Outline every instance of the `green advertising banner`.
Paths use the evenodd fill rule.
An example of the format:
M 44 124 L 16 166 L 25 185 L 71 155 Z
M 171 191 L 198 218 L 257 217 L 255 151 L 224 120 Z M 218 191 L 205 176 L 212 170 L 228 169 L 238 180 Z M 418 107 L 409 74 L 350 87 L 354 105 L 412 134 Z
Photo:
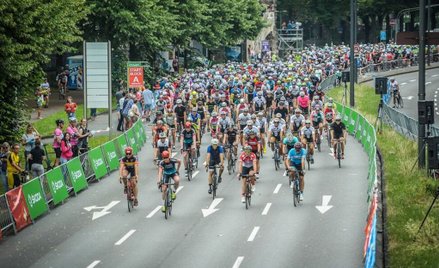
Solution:
M 142 123 L 140 121 L 139 125 L 140 125 L 139 129 L 143 140 L 145 144 L 147 138 L 146 136 L 146 132 L 144 127 Z
M 361 142 L 362 141 L 362 137 L 363 133 L 364 123 L 365 121 L 363 116 L 359 114 L 358 119 L 357 129 L 355 134 L 355 138 L 359 141 Z
M 100 146 L 89 151 L 88 156 L 91 165 L 95 173 L 96 179 L 99 179 L 103 177 L 107 174 L 107 169 L 103 154 Z
M 145 142 L 145 139 L 144 139 L 142 131 L 143 127 L 142 123 L 143 122 L 139 121 L 136 123 L 136 127 L 134 131 L 135 131 L 138 143 L 139 143 L 140 147 L 142 147 Z
M 101 146 L 104 150 L 107 161 L 110 171 L 111 171 L 115 170 L 119 168 L 119 161 L 118 156 L 116 152 L 116 147 L 114 143 L 114 141 L 110 141 Z
M 133 129 L 131 128 L 126 132 L 126 136 L 129 144 L 133 149 L 133 151 L 134 155 L 137 155 L 138 151 L 137 143 L 135 138 L 134 136 Z
M 367 145 L 367 134 L 369 126 L 369 123 L 365 117 L 364 121 L 362 133 L 362 139 L 361 141 L 366 151 L 367 151 L 368 146 Z
M 133 130 L 133 131 L 136 141 L 138 148 L 139 152 L 140 151 L 143 144 L 143 141 L 140 134 L 139 129 L 139 124 L 136 124 L 136 125 Z
M 82 166 L 79 158 L 77 157 L 67 162 L 67 167 L 72 185 L 75 192 L 76 193 L 84 189 L 88 186 Z
M 116 139 L 119 146 L 119 148 L 120 152 L 119 157 L 122 157 L 124 155 L 124 151 L 126 147 L 128 147 L 127 141 L 125 135 L 123 134 L 121 135 Z
M 45 200 L 40 182 L 38 178 L 36 178 L 24 184 L 22 188 L 23 189 L 23 193 L 25 197 L 28 209 L 32 220 L 43 214 L 48 211 L 48 207 Z
M 54 204 L 56 205 L 61 202 L 68 197 L 68 193 L 63 174 L 61 167 L 56 167 L 58 168 L 53 169 L 48 172 L 47 171 L 46 177 L 53 200 Z
M 349 122 L 347 126 L 348 130 L 348 131 L 350 134 L 354 134 L 355 133 L 358 116 L 358 113 L 356 111 L 352 110 L 351 109 L 351 113 L 349 118 Z
M 347 107 L 344 107 L 344 108 L 342 116 L 342 121 L 346 126 L 347 127 L 348 127 L 350 115 L 351 115 L 351 109 Z
M 343 110 L 344 106 L 340 103 L 336 103 L 338 102 L 334 103 L 336 104 L 336 109 L 338 114 L 342 115 L 343 114 Z

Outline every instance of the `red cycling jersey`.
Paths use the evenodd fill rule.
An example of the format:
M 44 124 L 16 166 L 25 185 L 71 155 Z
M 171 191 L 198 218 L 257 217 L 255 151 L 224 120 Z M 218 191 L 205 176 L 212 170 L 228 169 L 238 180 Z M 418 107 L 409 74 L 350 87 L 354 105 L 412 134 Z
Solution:
M 252 167 L 253 165 L 253 161 L 256 160 L 256 155 L 252 152 L 249 154 L 248 154 L 245 152 L 243 152 L 240 157 L 240 159 L 242 162 L 244 167 Z

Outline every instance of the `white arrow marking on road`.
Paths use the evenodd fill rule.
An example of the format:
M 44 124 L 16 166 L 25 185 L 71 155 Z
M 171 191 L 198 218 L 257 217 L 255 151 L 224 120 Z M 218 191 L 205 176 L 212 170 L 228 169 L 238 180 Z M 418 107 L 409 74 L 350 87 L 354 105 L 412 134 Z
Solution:
M 236 260 L 232 268 L 239 268 L 241 264 L 244 259 L 244 256 L 239 256 Z
M 424 84 L 427 85 L 428 85 L 432 83 L 432 82 L 429 81 Z
M 147 218 L 152 218 L 156 212 L 158 212 L 161 208 L 160 204 L 159 206 L 158 206 L 151 212 L 145 217 Z
M 273 194 L 277 194 L 279 191 L 282 185 L 283 184 L 278 184 L 273 192 Z
M 272 203 L 267 203 L 261 215 L 267 215 L 269 210 L 271 207 Z
M 256 226 L 252 231 L 247 241 L 250 242 L 252 242 L 254 239 L 260 228 L 259 226 Z
M 323 214 L 333 207 L 332 205 L 328 205 L 332 197 L 331 195 L 323 195 L 322 200 L 322 205 L 320 206 L 314 206 L 321 212 L 319 213 Z
M 202 213 L 204 218 L 214 213 L 220 209 L 218 209 L 214 208 L 224 199 L 222 198 L 215 198 L 212 202 L 208 209 L 202 209 Z
M 107 206 L 101 207 L 95 206 L 85 207 L 84 209 L 88 211 L 90 211 L 94 209 L 102 209 L 102 210 L 98 212 L 94 212 L 92 218 L 92 220 L 94 220 L 111 213 L 110 211 L 107 211 L 119 203 L 121 201 L 111 201 Z
M 411 100 L 415 97 L 413 96 L 406 96 L 408 97 L 403 97 L 403 99 L 406 99 Z
M 102 261 L 98 260 L 95 260 L 95 261 L 91 263 L 91 264 L 86 267 L 88 268 L 93 268 Z
M 126 234 L 118 241 L 114 244 L 116 245 L 120 245 L 132 235 L 132 234 L 137 230 L 133 229 L 131 230 Z
M 417 79 L 414 79 L 410 80 L 410 82 L 415 82 L 416 80 Z

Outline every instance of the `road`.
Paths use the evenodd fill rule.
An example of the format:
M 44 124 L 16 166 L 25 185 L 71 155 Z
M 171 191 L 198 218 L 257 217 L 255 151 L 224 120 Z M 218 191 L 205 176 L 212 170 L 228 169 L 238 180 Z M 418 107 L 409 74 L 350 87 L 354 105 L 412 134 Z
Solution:
M 90 184 L 89 188 L 56 208 L 16 235 L 7 237 L 1 242 L 0 261 L 3 267 L 301 267 L 362 267 L 362 251 L 367 205 L 366 201 L 368 160 L 360 144 L 349 136 L 346 157 L 339 169 L 327 146 L 323 145 L 322 152 L 316 154 L 316 163 L 306 175 L 304 202 L 300 207 L 294 208 L 291 192 L 282 171 L 275 171 L 270 151 L 261 162 L 261 177 L 258 181 L 249 211 L 240 201 L 240 183 L 234 175 L 223 174 L 223 181 L 219 186 L 217 197 L 222 199 L 216 207 L 218 211 L 204 218 L 201 209 L 207 209 L 213 201 L 207 191 L 207 176 L 201 165 L 193 181 L 182 180 L 171 218 L 166 220 L 158 209 L 162 202 L 155 180 L 156 169 L 152 164 L 151 146 L 147 143 L 139 154 L 140 163 L 139 206 L 129 214 L 117 173 L 113 173 L 99 182 Z M 323 195 L 330 195 L 330 209 L 323 214 L 315 207 L 322 204 Z M 113 206 L 108 209 L 109 213 L 92 221 L 93 213 L 101 210 L 89 206 Z M 202 147 L 202 152 L 206 151 L 206 137 Z
M 394 76 L 400 86 L 401 94 L 403 98 L 404 102 L 404 106 L 402 109 L 398 109 L 410 117 L 416 119 L 418 116 L 417 106 L 418 96 L 418 85 L 419 81 L 418 76 L 418 72 L 414 72 L 406 74 Z M 438 105 L 439 93 L 439 69 L 434 69 L 426 70 L 426 93 L 425 100 L 434 100 L 435 104 L 435 126 L 439 126 L 439 109 Z M 373 81 L 367 83 L 372 86 L 374 86 Z M 393 106 L 393 102 L 391 102 L 390 106 Z M 383 72 L 383 76 L 387 75 Z

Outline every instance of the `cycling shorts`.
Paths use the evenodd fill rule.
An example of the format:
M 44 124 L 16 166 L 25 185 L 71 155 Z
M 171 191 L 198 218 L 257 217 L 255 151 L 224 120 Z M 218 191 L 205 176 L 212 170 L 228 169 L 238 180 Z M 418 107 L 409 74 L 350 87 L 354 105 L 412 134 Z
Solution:
M 178 173 L 179 172 L 174 172 L 176 173 L 168 174 L 163 174 L 162 181 L 162 183 L 170 183 L 170 179 L 173 179 L 173 181 L 176 175 L 177 177 Z
M 251 167 L 247 167 L 243 166 L 242 169 L 242 175 L 249 175 L 250 171 L 253 171 L 254 170 L 253 166 Z
M 187 150 L 191 148 L 193 144 L 193 142 L 189 143 L 183 143 L 183 150 Z

